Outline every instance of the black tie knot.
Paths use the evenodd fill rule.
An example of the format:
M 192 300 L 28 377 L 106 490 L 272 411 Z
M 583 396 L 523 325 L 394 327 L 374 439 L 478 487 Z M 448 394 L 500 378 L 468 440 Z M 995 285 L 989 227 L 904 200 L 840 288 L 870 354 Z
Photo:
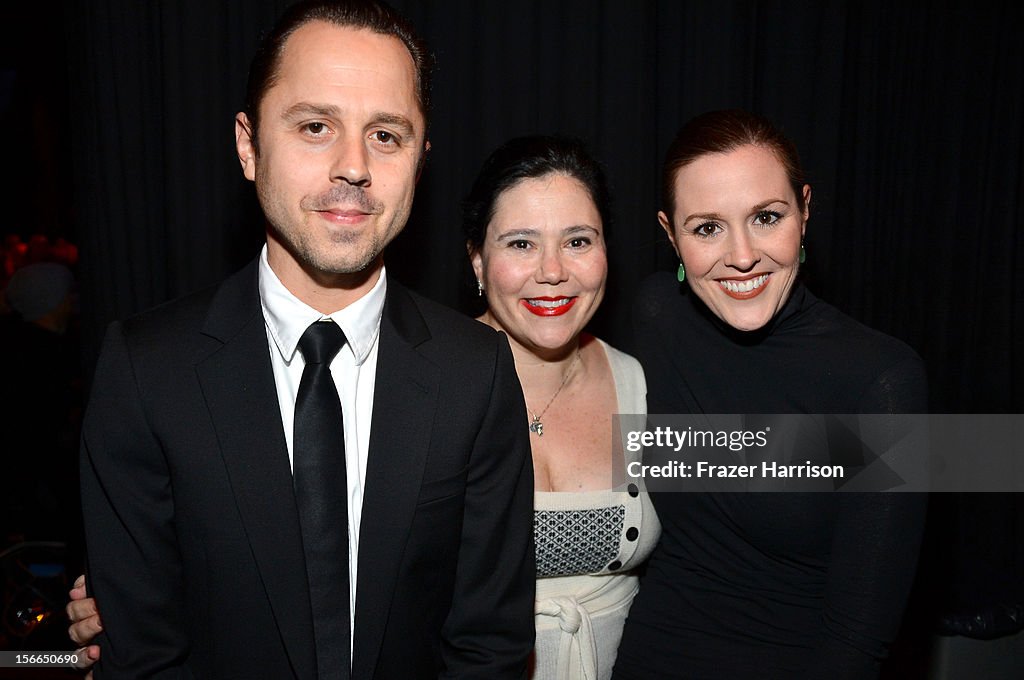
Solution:
M 346 343 L 346 338 L 341 328 L 332 320 L 314 322 L 308 327 L 300 339 L 298 344 L 306 364 L 329 364 L 341 348 Z

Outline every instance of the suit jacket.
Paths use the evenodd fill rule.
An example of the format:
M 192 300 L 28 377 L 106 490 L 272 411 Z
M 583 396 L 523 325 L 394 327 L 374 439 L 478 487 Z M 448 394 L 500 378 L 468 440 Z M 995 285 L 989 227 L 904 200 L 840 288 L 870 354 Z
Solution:
M 83 428 L 82 477 L 90 588 L 100 602 L 105 628 L 97 677 L 313 679 L 316 669 L 310 602 L 291 475 L 271 365 L 254 263 L 219 286 L 110 326 L 104 343 Z M 371 435 L 362 515 L 351 677 L 389 679 L 523 677 L 533 640 L 532 470 L 523 399 L 506 339 L 476 322 L 417 296 L 390 279 L 381 324 Z

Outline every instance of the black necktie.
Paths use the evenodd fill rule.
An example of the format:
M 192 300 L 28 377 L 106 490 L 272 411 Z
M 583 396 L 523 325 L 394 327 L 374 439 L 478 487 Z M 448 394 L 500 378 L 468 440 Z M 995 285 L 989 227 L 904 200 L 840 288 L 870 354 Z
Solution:
M 350 670 L 350 621 L 347 496 L 344 430 L 341 404 L 329 367 L 331 361 L 347 340 L 343 332 L 333 321 L 311 323 L 298 343 L 305 362 L 296 400 L 293 437 L 293 475 L 310 591 L 319 679 L 349 678 Z

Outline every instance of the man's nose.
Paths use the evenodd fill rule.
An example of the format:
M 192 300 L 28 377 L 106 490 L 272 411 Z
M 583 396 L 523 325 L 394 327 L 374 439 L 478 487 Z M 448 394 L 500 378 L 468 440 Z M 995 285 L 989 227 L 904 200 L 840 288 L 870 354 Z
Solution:
M 361 138 L 340 139 L 335 150 L 334 162 L 331 171 L 332 180 L 341 180 L 353 185 L 362 187 L 370 184 L 371 180 L 367 150 L 366 146 Z

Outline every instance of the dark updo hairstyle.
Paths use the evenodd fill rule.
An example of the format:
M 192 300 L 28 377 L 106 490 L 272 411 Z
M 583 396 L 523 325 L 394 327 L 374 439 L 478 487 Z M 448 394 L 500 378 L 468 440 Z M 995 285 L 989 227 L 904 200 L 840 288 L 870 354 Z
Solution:
M 610 224 L 610 195 L 602 167 L 589 153 L 581 141 L 568 137 L 535 135 L 515 138 L 498 147 L 485 161 L 463 205 L 463 226 L 467 245 L 471 253 L 478 251 L 484 243 L 487 227 L 493 217 L 497 200 L 501 194 L 524 180 L 540 178 L 553 174 L 561 174 L 579 181 L 587 190 L 596 207 L 605 228 Z
M 782 164 L 795 194 L 797 203 L 801 212 L 805 209 L 803 193 L 803 187 L 806 183 L 796 146 L 775 125 L 765 118 L 744 110 L 734 109 L 707 112 L 691 119 L 679 131 L 667 151 L 663 165 L 662 184 L 665 212 L 671 222 L 675 209 L 675 180 L 680 169 L 704 155 L 729 152 L 745 145 L 754 145 L 770 149 Z

